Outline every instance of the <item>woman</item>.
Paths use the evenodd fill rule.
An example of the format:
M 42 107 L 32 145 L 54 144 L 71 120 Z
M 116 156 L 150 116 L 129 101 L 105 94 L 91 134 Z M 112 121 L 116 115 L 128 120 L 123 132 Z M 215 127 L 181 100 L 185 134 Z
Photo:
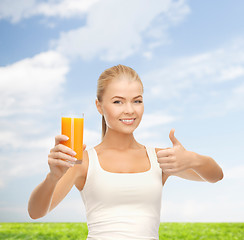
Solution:
M 84 152 L 84 158 L 82 164 L 73 164 L 76 160 L 74 151 L 60 143 L 68 138 L 63 135 L 55 136 L 55 147 L 51 149 L 48 159 L 50 170 L 45 180 L 35 188 L 30 198 L 28 209 L 31 218 L 36 219 L 44 216 L 59 204 L 74 185 L 81 193 L 86 208 L 88 231 L 88 239 L 98 240 L 141 239 L 158 239 L 158 233 L 160 221 L 161 196 L 162 188 L 169 176 L 173 175 L 190 180 L 216 182 L 223 178 L 222 170 L 211 157 L 204 156 L 186 150 L 174 135 L 174 130 L 171 130 L 169 136 L 174 147 L 165 149 L 156 149 L 143 146 L 135 140 L 133 133 L 141 121 L 144 112 L 143 95 L 143 85 L 137 73 L 132 69 L 122 65 L 118 65 L 103 71 L 98 80 L 96 107 L 102 116 L 103 132 L 103 138 L 100 144 L 89 150 Z

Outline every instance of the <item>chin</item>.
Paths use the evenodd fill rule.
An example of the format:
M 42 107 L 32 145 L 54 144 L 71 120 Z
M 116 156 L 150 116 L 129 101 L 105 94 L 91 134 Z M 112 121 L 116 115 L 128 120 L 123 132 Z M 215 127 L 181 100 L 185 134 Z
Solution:
M 135 130 L 135 129 L 128 130 L 124 130 L 118 129 L 120 130 L 114 130 L 117 132 L 121 134 L 128 135 L 133 134 Z

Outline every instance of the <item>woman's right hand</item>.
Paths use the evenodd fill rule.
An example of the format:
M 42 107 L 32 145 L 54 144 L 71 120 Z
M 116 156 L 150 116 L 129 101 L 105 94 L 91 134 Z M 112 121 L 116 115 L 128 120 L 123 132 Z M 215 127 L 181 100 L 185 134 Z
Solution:
M 62 142 L 68 141 L 68 137 L 64 135 L 57 135 L 55 138 L 55 147 L 50 150 L 50 154 L 48 156 L 48 162 L 50 170 L 50 175 L 56 179 L 57 180 L 59 180 L 66 172 L 69 168 L 74 166 L 74 164 L 77 159 L 74 157 L 76 154 L 72 149 L 62 144 Z

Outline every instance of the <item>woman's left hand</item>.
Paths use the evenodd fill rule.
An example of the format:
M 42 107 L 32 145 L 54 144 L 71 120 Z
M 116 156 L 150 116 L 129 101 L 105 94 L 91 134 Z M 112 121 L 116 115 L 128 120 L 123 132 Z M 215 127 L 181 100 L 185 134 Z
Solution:
M 187 169 L 191 168 L 192 164 L 192 159 L 191 152 L 187 151 L 174 135 L 175 129 L 171 129 L 169 136 L 170 139 L 173 145 L 173 147 L 172 148 L 168 148 L 158 151 L 157 154 L 158 162 L 160 166 L 165 174 L 172 174 L 180 172 Z

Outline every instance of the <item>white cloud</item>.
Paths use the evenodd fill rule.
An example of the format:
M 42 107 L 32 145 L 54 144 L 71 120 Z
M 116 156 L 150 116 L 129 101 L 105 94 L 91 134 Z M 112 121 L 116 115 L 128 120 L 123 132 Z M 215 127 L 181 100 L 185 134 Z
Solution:
M 54 135 L 59 134 L 60 130 L 57 124 L 52 125 L 51 121 L 54 114 L 61 111 L 65 111 L 64 98 L 62 98 L 63 88 L 69 68 L 69 62 L 61 54 L 54 51 L 48 51 L 37 55 L 31 58 L 24 59 L 8 66 L 0 67 L 0 139 L 2 152 L 0 158 L 0 187 L 3 188 L 9 179 L 46 173 L 48 169 L 47 159 L 49 151 L 54 146 Z M 86 127 L 84 134 L 84 138 L 88 148 L 95 145 L 100 141 L 101 134 L 94 130 L 90 130 Z
M 38 174 L 43 174 L 47 173 L 48 169 L 47 158 L 48 153 L 47 149 L 41 149 L 35 146 L 33 149 L 20 152 L 15 152 L 13 148 L 12 151 L 0 155 L 0 176 L 1 188 L 3 188 L 8 185 L 7 184 L 10 179 L 12 180 L 16 180 L 27 176 L 34 176 Z M 22 145 L 27 144 L 29 143 L 25 141 Z
M 199 182 L 184 180 L 177 177 L 173 177 L 168 179 L 164 187 L 163 192 L 161 220 L 165 222 L 175 222 L 179 221 L 188 222 L 220 222 L 218 221 L 226 222 L 243 221 L 244 212 L 243 205 L 244 192 L 239 190 L 243 188 L 243 181 L 239 181 L 243 178 L 230 178 L 226 176 L 226 171 L 224 171 L 224 179 L 219 182 L 214 184 L 203 182 Z
M 0 178 L 0 189 L 4 187 L 4 183 Z
M 49 51 L 37 55 L 32 58 L 27 58 L 8 66 L 0 68 L 0 103 L 1 109 L 0 116 L 7 116 L 18 113 L 34 112 L 42 110 L 49 103 L 55 100 L 56 96 L 61 92 L 61 85 L 65 80 L 65 76 L 69 69 L 68 63 L 62 55 L 53 51 Z
M 60 38 L 55 40 L 51 41 L 51 45 L 61 53 L 71 57 L 80 57 L 86 60 L 96 57 L 106 61 L 122 60 L 143 49 L 145 58 L 151 58 L 153 49 L 163 44 L 167 44 L 170 42 L 167 31 L 169 27 L 181 22 L 190 11 L 188 6 L 184 0 L 172 1 L 174 0 L 167 0 L 163 1 L 159 0 L 152 1 L 148 0 L 136 0 L 132 1 L 126 0 L 64 0 L 57 1 L 53 0 L 46 1 L 28 0 L 13 0 L 10 5 L 9 1 L 5 0 L 0 2 L 0 19 L 7 19 L 14 23 L 16 23 L 24 19 L 39 15 L 45 17 L 41 20 L 45 22 L 50 26 L 54 25 L 48 21 L 48 17 L 58 17 L 62 18 L 81 17 L 87 16 L 86 22 L 87 24 L 83 27 L 66 32 L 61 33 Z
M 100 0 L 58 0 L 60 1 L 52 0 L 45 1 L 31 0 L 10 0 L 12 1 L 4 0 L 0 0 L 0 19 L 9 19 L 12 23 L 16 23 L 24 19 L 30 18 L 34 16 L 38 15 L 46 17 L 58 17 L 62 18 L 81 17 L 96 3 Z
M 36 10 L 33 10 L 33 13 L 37 14 L 41 14 L 48 17 L 52 16 L 56 16 L 64 18 L 76 17 L 80 17 L 85 13 L 96 3 L 100 1 L 101 0 L 62 0 L 62 1 L 55 2 L 57 1 L 51 1 L 39 3 Z
M 48 116 L 53 109 L 59 105 L 58 101 L 59 95 L 62 91 L 62 85 L 65 81 L 65 77 L 69 69 L 68 63 L 64 57 L 54 51 L 50 51 L 36 55 L 32 58 L 27 58 L 8 66 L 0 68 L 0 114 L 1 118 L 0 123 L 0 136 L 1 146 L 5 149 L 17 150 L 18 149 L 31 149 L 37 146 L 41 149 L 47 147 L 47 138 L 42 136 L 46 129 L 45 123 L 40 124 L 43 114 L 49 112 Z M 35 141 L 32 141 L 34 136 Z
M 232 81 L 244 76 L 244 48 L 243 41 L 237 40 L 239 41 L 233 41 L 229 45 L 212 51 L 188 57 L 184 57 L 174 60 L 169 64 L 159 69 L 154 70 L 141 77 L 150 90 L 150 95 L 156 97 L 163 99 L 170 99 L 182 97 L 187 91 L 194 89 L 194 91 L 198 91 L 197 95 L 204 86 L 215 86 L 219 84 L 222 84 L 228 81 Z
M 47 134 L 51 134 L 55 129 L 50 130 L 45 122 L 45 118 L 51 115 L 54 109 L 58 109 L 60 102 L 60 94 L 62 91 L 62 86 L 66 79 L 66 75 L 69 69 L 68 61 L 60 54 L 53 51 L 49 51 L 37 55 L 31 58 L 24 59 L 8 66 L 2 67 L 0 69 L 0 139 L 2 151 L 0 160 L 1 170 L 1 186 L 3 187 L 8 178 L 38 173 L 43 165 L 43 159 L 47 159 L 47 154 L 45 151 L 49 150 L 53 143 L 51 138 Z
M 36 1 L 34 0 L 12 0 L 11 2 L 7 0 L 1 0 L 0 3 L 0 19 L 8 19 L 12 22 L 15 23 L 19 21 L 23 18 L 25 18 L 29 16 L 36 4 Z
M 172 122 L 176 120 L 177 119 L 173 116 L 159 112 L 154 112 L 150 113 L 145 113 L 142 119 L 142 122 L 140 123 L 140 127 L 144 129 L 146 129 L 156 127 L 158 126 L 167 124 Z
M 145 51 L 147 52 L 143 52 L 142 55 L 149 60 L 151 60 L 153 56 L 153 55 L 152 51 Z
M 34 140 L 28 140 L 28 136 L 31 133 L 20 128 L 18 132 L 13 129 L 9 129 L 6 135 L 1 129 L 0 139 L 1 147 L 5 149 L 11 149 L 10 154 L 8 151 L 1 154 L 0 161 L 0 188 L 3 188 L 8 180 L 8 179 L 13 178 L 19 178 L 25 176 L 32 176 L 38 174 L 45 174 L 48 170 L 48 166 L 47 162 L 49 150 L 54 146 L 54 133 L 49 133 L 50 135 L 44 137 L 37 133 L 32 139 Z M 87 146 L 87 149 L 99 143 L 101 136 L 101 134 L 96 131 L 92 130 L 86 128 L 84 132 L 84 142 Z M 35 127 L 31 126 L 30 131 Z
M 101 139 L 101 133 L 100 133 L 97 131 L 92 130 L 85 128 L 84 131 L 84 144 L 88 145 L 87 146 L 87 150 L 92 147 L 98 144 L 99 144 L 99 143 Z
M 244 165 L 238 165 L 240 166 L 236 166 L 230 167 L 225 169 L 224 174 L 224 178 L 228 180 L 244 180 Z
M 153 70 L 141 76 L 146 90 L 145 95 L 148 99 L 161 101 L 164 106 L 169 108 L 172 113 L 170 106 L 174 105 L 173 111 L 180 113 L 192 110 L 194 110 L 196 117 L 210 117 L 224 115 L 232 111 L 237 111 L 244 108 L 244 89 L 242 80 L 244 77 L 244 48 L 243 39 L 239 38 L 215 50 L 191 56 L 171 60 L 169 64 L 165 65 L 158 69 Z
M 172 116 L 168 114 L 162 112 L 156 111 L 157 112 L 146 113 L 144 114 L 141 122 L 136 131 L 135 135 L 139 142 L 143 142 L 143 144 L 147 146 L 158 147 L 164 147 L 169 146 L 165 142 L 164 136 L 167 136 L 167 128 L 165 128 L 165 125 L 169 124 L 177 120 L 177 117 Z
M 176 199 L 170 199 L 164 202 L 163 200 L 162 208 L 161 221 L 166 222 L 227 222 L 243 222 L 243 204 L 241 200 L 237 199 L 231 200 L 226 198 L 226 193 L 220 193 L 219 191 L 220 196 L 213 195 L 211 198 L 207 199 L 202 196 L 202 200 L 196 197 L 192 197 L 195 199 L 181 200 L 177 201 Z M 235 207 L 233 209 L 233 202 L 235 203 Z M 230 188 L 226 189 L 231 192 Z
M 34 140 L 28 140 L 28 136 L 30 133 L 20 128 L 19 131 L 15 132 L 14 129 L 9 129 L 8 134 L 4 134 L 2 130 L 0 136 L 1 147 L 5 149 L 11 149 L 10 152 L 5 152 L 1 154 L 0 159 L 0 189 L 4 187 L 10 178 L 15 178 L 13 179 L 29 176 L 33 176 L 37 174 L 46 174 L 48 171 L 48 155 L 49 151 L 54 145 L 54 133 L 49 133 L 50 135 L 44 137 L 38 134 L 31 138 Z M 87 149 L 99 143 L 101 136 L 101 134 L 96 131 L 92 130 L 86 128 L 84 132 L 84 143 L 87 145 Z M 31 126 L 31 129 L 35 126 Z
M 183 219 L 188 219 L 188 221 L 195 219 L 200 216 L 201 216 L 201 219 L 203 215 L 206 211 L 206 204 L 198 204 L 200 203 L 195 201 L 197 200 L 188 199 L 190 200 L 184 200 L 183 202 L 179 202 L 175 201 L 176 202 L 170 201 L 165 202 L 165 209 L 163 212 L 162 216 L 163 220 L 165 217 L 168 221 L 175 219 L 175 221 L 180 221 Z
M 170 0 L 164 1 L 158 0 L 154 1 L 144 0 L 127 1 L 121 0 L 104 0 L 94 5 L 87 14 L 87 24 L 83 27 L 62 33 L 59 39 L 52 41 L 52 46 L 56 48 L 61 53 L 71 57 L 80 57 L 86 60 L 91 59 L 98 56 L 100 59 L 108 61 L 121 60 L 126 58 L 139 51 L 143 47 L 144 51 L 165 43 L 168 42 L 167 31 L 168 27 L 182 20 L 189 12 L 189 8 L 184 1 L 174 2 Z M 146 57 L 150 56 L 147 52 Z
M 233 88 L 230 93 L 229 98 L 228 97 L 225 105 L 227 110 L 239 110 L 239 111 L 244 109 L 244 84 L 241 84 L 236 87 Z
M 225 81 L 234 79 L 240 77 L 244 75 L 244 69 L 242 65 L 236 66 L 231 66 L 227 69 L 223 69 L 223 71 L 219 74 L 221 74 L 220 76 L 220 80 L 221 80 Z

